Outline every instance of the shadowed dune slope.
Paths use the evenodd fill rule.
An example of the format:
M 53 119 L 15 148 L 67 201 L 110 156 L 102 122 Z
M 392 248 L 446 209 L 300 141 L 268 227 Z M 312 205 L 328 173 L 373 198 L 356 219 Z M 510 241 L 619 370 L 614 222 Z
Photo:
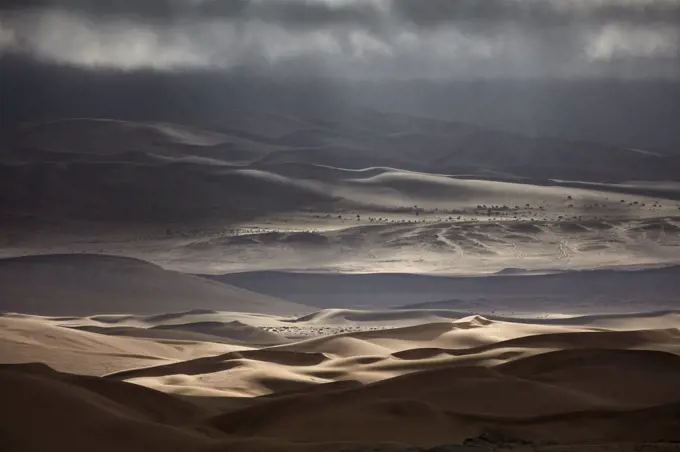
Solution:
M 46 122 L 24 124 L 13 131 L 9 138 L 14 147 L 22 150 L 21 156 L 31 149 L 56 153 L 61 152 L 98 156 L 115 155 L 121 152 L 144 152 L 171 157 L 183 157 L 194 156 L 224 161 L 253 161 L 277 149 L 273 146 L 216 132 L 204 130 L 195 127 L 164 123 L 134 122 L 102 119 L 72 118 Z
M 0 396 L 3 402 L 0 407 L 0 449 L 10 451 L 58 451 L 89 452 L 93 451 L 116 452 L 121 450 L 132 451 L 182 451 L 193 450 L 207 440 L 190 428 L 178 426 L 191 422 L 205 414 L 199 408 L 170 396 L 123 382 L 108 381 L 97 378 L 79 377 L 61 374 L 41 365 L 23 366 L 0 366 Z
M 186 274 L 165 270 L 155 265 L 135 259 L 96 255 L 45 255 L 0 260 L 0 311 L 8 311 L 47 315 L 85 315 L 111 313 L 143 313 L 163 311 L 178 311 L 199 308 L 246 312 L 262 312 L 271 314 L 300 313 L 309 312 L 309 307 Z
M 97 450 L 109 451 L 262 450 L 345 450 L 338 442 L 373 444 L 388 442 L 426 446 L 455 443 L 484 434 L 507 440 L 579 442 L 680 441 L 680 391 L 675 383 L 680 376 L 680 357 L 655 351 L 597 349 L 556 351 L 489 368 L 479 367 L 449 367 L 419 372 L 363 386 L 348 383 L 320 386 L 275 398 L 264 398 L 251 407 L 221 414 L 155 391 L 115 380 L 60 374 L 42 365 L 0 366 L 0 393 L 4 401 L 0 409 L 1 446 L 12 451 Z M 593 379 L 592 371 L 600 372 L 600 378 Z M 40 436 L 31 432 L 39 425 Z
M 365 387 L 305 395 L 296 395 L 214 418 L 213 425 L 227 433 L 249 436 L 267 436 L 309 441 L 322 439 L 378 441 L 392 440 L 415 444 L 431 445 L 455 442 L 487 432 L 497 432 L 508 438 L 520 438 L 535 441 L 590 441 L 613 440 L 652 441 L 680 439 L 680 390 L 673 381 L 680 377 L 680 360 L 677 356 L 653 351 L 598 350 L 557 351 L 536 356 L 491 369 L 478 367 L 453 367 L 415 373 L 382 381 Z M 603 371 L 603 376 L 592 382 L 592 369 Z M 644 428 L 636 427 L 644 419 Z

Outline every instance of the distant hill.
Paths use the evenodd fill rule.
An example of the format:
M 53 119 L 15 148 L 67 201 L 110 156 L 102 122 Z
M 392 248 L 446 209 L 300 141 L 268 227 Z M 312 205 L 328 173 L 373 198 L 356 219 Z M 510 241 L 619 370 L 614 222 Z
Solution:
M 141 260 L 109 256 L 89 255 L 41 255 L 0 260 L 0 311 L 47 315 L 86 315 L 112 313 L 141 313 L 170 312 L 200 308 L 217 310 L 275 314 L 309 312 L 312 308 L 206 279 L 167 270 Z
M 24 123 L 5 132 L 3 139 L 7 148 L 12 151 L 15 158 L 20 159 L 23 154 L 35 151 L 48 151 L 62 153 L 81 154 L 87 156 L 121 156 L 121 154 L 137 152 L 176 158 L 196 157 L 215 160 L 219 162 L 240 164 L 254 161 L 277 149 L 275 146 L 196 127 L 175 124 L 154 122 L 138 122 L 92 118 L 67 118 L 57 120 L 28 123 Z

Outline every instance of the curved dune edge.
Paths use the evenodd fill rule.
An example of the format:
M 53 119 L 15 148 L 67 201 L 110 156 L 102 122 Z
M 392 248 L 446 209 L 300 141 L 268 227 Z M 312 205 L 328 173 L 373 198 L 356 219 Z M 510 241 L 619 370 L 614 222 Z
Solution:
M 617 330 L 596 326 L 513 323 L 474 316 L 453 321 L 382 330 L 354 332 L 266 347 L 240 347 L 184 341 L 160 341 L 106 335 L 56 326 L 54 322 L 72 322 L 76 320 L 17 316 L 1 317 L 4 363 L 18 350 L 23 350 L 22 358 L 0 366 L 0 434 L 2 450 L 31 451 L 71 450 L 192 451 L 343 451 L 382 446 L 386 450 L 402 450 L 407 446 L 430 447 L 445 444 L 460 444 L 471 438 L 494 438 L 512 450 L 540 450 L 547 443 L 573 444 L 572 451 L 585 444 L 662 443 L 680 440 L 680 332 L 673 327 L 674 314 L 669 314 L 669 327 L 661 329 L 629 329 Z M 77 361 L 80 353 L 95 370 L 86 376 L 62 373 L 44 364 L 24 364 L 39 361 L 64 369 L 64 361 Z M 106 373 L 98 360 L 115 361 L 116 357 L 128 365 Z M 128 361 L 133 346 L 139 356 L 155 356 L 163 360 Z M 169 319 L 183 326 L 186 318 L 174 316 Z M 217 316 L 208 311 L 189 315 Z M 81 364 L 78 373 L 83 373 L 87 364 Z

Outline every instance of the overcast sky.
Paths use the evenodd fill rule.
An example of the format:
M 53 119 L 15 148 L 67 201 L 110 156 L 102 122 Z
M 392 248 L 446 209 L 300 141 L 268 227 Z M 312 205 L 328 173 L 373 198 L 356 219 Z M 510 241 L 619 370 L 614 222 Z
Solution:
M 624 78 L 680 78 L 680 0 L 98 0 L 0 0 L 0 53 L 19 53 L 54 62 L 87 67 L 93 66 L 124 69 L 152 68 L 166 71 L 187 68 L 234 69 L 309 74 L 330 77 L 371 78 L 425 78 L 448 79 L 540 77 L 565 78 L 619 77 Z

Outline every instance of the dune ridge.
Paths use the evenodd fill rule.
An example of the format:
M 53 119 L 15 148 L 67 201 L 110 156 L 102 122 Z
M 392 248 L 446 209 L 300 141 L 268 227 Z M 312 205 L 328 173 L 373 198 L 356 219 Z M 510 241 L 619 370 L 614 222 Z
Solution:
M 510 450 L 539 450 L 557 441 L 570 451 L 588 444 L 594 450 L 618 444 L 650 442 L 664 450 L 671 441 L 680 441 L 680 388 L 680 323 L 675 312 L 559 319 L 498 319 L 477 315 L 441 317 L 437 322 L 400 326 L 401 318 L 392 318 L 392 326 L 352 331 L 264 346 L 244 337 L 242 346 L 156 337 L 136 338 L 120 336 L 105 329 L 135 328 L 161 332 L 229 327 L 229 313 L 201 309 L 167 314 L 45 317 L 17 314 L 0 316 L 1 363 L 0 370 L 0 389 L 7 398 L 0 408 L 0 425 L 12 434 L 0 435 L 11 450 L 49 451 L 51 445 L 77 441 L 76 451 L 95 446 L 101 432 L 111 428 L 123 434 L 99 450 L 192 451 L 206 452 L 237 451 L 343 451 L 377 447 L 400 452 L 408 446 L 423 448 L 489 438 Z M 262 325 L 321 325 L 339 312 L 298 318 L 232 313 L 240 328 Z M 26 433 L 28 406 L 36 401 L 51 406 L 31 422 L 51 426 L 40 439 Z M 74 425 L 56 418 L 61 410 L 68 410 Z M 370 312 L 352 320 L 370 325 Z M 76 329 L 88 326 L 99 328 L 101 333 Z

